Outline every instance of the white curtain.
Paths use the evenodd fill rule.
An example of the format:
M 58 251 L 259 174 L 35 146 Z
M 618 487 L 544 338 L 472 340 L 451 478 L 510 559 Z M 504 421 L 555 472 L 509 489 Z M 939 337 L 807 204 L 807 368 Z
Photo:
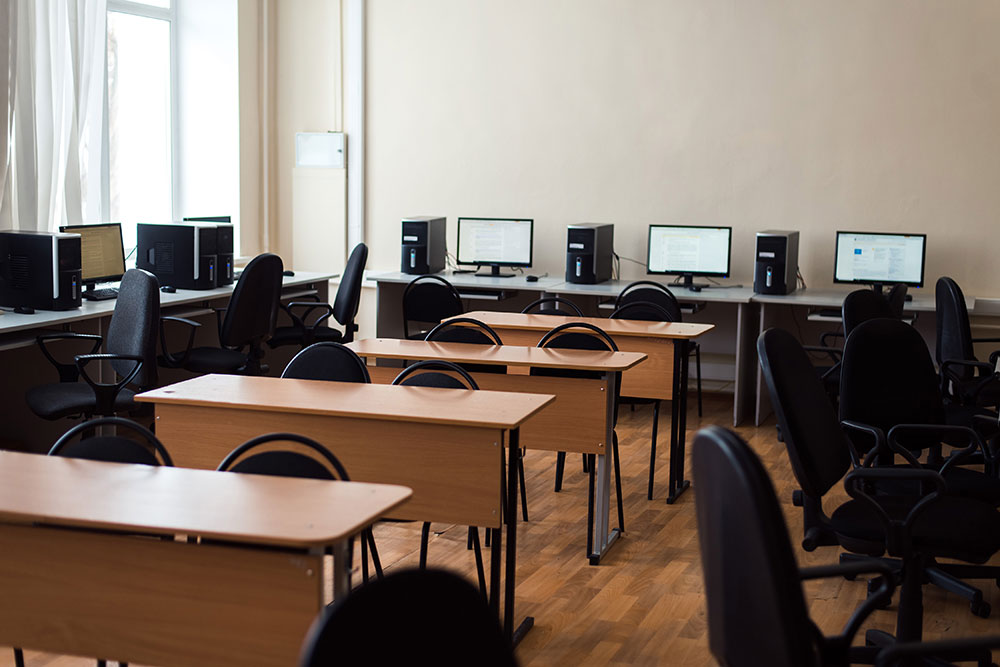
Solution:
M 12 225 L 11 213 L 12 201 L 11 191 L 12 177 L 10 162 L 10 154 L 13 124 L 14 74 L 17 33 L 17 5 L 15 0 L 0 0 L 0 229 L 10 229 Z
M 14 74 L 13 148 L 11 157 L 16 193 L 13 210 L 14 225 L 22 229 L 55 230 L 60 224 L 81 224 L 88 198 L 100 198 L 100 173 L 91 166 L 100 164 L 100 131 L 103 125 L 103 97 L 106 39 L 106 0 L 7 0 L 17 8 L 17 38 Z

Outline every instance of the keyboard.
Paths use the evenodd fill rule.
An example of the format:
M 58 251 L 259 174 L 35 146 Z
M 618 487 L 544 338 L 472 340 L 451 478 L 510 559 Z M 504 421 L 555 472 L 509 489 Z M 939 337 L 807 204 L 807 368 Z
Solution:
M 82 293 L 83 298 L 90 300 L 108 300 L 117 298 L 118 294 L 118 288 L 103 288 L 101 289 L 87 290 Z
M 837 308 L 823 308 L 813 312 L 816 314 L 825 317 L 836 318 L 840 318 L 842 314 L 841 309 Z

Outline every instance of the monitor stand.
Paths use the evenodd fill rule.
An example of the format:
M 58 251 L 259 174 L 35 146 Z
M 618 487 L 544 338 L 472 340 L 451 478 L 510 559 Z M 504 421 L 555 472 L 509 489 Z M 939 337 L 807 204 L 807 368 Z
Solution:
M 500 265 L 490 265 L 491 272 L 486 275 L 477 273 L 474 275 L 486 277 L 503 278 L 512 278 L 517 276 L 513 273 L 507 274 L 500 274 Z
M 711 285 L 707 283 L 694 283 L 693 280 L 694 276 L 691 274 L 681 274 L 682 282 L 679 284 L 690 291 L 697 292 L 705 288 L 711 287 Z

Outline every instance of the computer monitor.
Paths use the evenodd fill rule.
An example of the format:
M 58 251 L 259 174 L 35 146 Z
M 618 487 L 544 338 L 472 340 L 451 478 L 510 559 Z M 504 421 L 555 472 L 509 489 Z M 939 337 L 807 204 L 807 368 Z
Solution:
M 500 274 L 499 267 L 527 267 L 532 265 L 533 219 L 511 219 L 459 217 L 457 236 L 458 248 L 457 263 L 491 267 L 491 275 L 497 277 L 510 277 L 514 274 Z
M 654 224 L 649 226 L 647 265 L 647 273 L 678 275 L 683 279 L 682 284 L 690 289 L 698 289 L 709 285 L 693 283 L 693 277 L 698 276 L 728 277 L 730 271 L 732 227 L 718 226 L 663 225 Z
M 883 284 L 904 284 L 914 287 L 922 287 L 924 279 L 926 234 L 911 234 L 837 231 L 836 236 L 836 246 L 834 282 L 870 284 L 880 291 Z
M 206 222 L 222 224 L 232 224 L 231 216 L 205 216 L 201 217 L 183 217 L 181 221 L 188 222 Z
M 82 280 L 86 286 L 84 296 L 93 291 L 96 284 L 101 282 L 120 281 L 125 272 L 125 259 L 122 236 L 122 229 L 120 223 L 102 223 L 98 224 L 61 226 L 60 231 L 81 234 L 81 256 Z

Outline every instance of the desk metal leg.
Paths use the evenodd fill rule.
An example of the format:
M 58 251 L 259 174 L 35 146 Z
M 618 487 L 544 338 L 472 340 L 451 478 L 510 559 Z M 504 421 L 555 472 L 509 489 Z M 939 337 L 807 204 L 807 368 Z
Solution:
M 687 398 L 688 370 L 688 344 L 686 339 L 675 339 L 674 344 L 674 372 L 670 453 L 669 482 L 667 504 L 672 504 L 690 486 L 690 482 L 684 479 L 684 468 Z
M 613 452 L 615 407 L 614 403 L 616 394 L 615 387 L 616 377 L 613 375 L 608 378 L 607 387 L 608 400 L 606 421 L 608 428 L 606 435 L 605 453 L 596 456 L 596 466 L 592 461 L 591 471 L 590 497 L 587 502 L 591 521 L 588 522 L 588 557 L 591 565 L 598 565 L 611 546 L 621 535 L 623 528 L 622 524 L 613 530 L 609 528 L 611 484 L 611 469 L 608 458 L 608 451 Z M 622 518 L 621 511 L 618 518 Z
M 504 628 L 505 638 L 515 647 L 531 628 L 535 618 L 528 616 L 514 629 L 514 610 L 516 561 L 516 537 L 517 523 L 518 475 L 517 466 L 519 446 L 519 429 L 515 428 L 509 431 L 507 466 L 507 489 L 506 498 L 508 506 L 506 511 L 507 529 L 504 605 Z
M 339 599 L 347 596 L 351 590 L 350 575 L 351 568 L 349 561 L 352 549 L 352 540 L 341 540 L 333 546 L 334 567 L 333 578 L 333 588 L 334 600 Z

